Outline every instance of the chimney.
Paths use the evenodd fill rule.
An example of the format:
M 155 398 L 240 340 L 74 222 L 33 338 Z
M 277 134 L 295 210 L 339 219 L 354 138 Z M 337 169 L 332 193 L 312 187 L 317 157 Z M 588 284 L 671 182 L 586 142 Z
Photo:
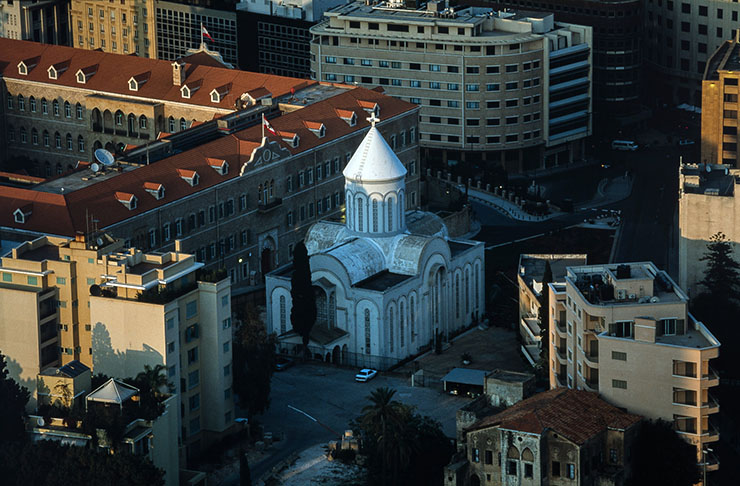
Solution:
M 176 61 L 172 63 L 173 73 L 173 86 L 182 86 L 185 80 L 185 63 L 180 61 Z
M 180 253 L 182 253 L 182 242 L 180 239 L 176 239 L 175 242 L 175 252 Z
M 86 239 L 85 235 L 83 232 L 79 231 L 77 231 L 75 235 L 75 241 L 78 242 L 85 243 Z

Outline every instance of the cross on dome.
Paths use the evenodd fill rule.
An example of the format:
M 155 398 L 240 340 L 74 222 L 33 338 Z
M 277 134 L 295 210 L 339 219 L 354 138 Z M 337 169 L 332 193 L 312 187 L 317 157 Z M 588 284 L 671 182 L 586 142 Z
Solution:
M 375 111 L 374 113 L 373 111 L 369 117 L 365 119 L 370 122 L 372 127 L 375 127 L 375 125 L 380 119 L 376 117 Z

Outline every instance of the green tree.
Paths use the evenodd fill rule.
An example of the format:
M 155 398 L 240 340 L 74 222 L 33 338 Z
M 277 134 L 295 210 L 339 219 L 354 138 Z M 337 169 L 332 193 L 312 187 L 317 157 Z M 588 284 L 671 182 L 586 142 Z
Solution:
M 644 421 L 633 443 L 633 451 L 634 463 L 631 486 L 652 486 L 660 484 L 675 486 L 691 486 L 697 483 L 701 478 L 701 472 L 697 463 L 697 457 L 696 448 L 681 438 L 668 421 L 659 420 L 655 421 Z
M 401 428 L 404 411 L 401 403 L 393 399 L 396 391 L 387 387 L 380 387 L 373 391 L 367 398 L 371 403 L 363 408 L 359 423 L 369 443 L 370 448 L 376 458 L 380 460 L 381 472 L 381 481 L 388 482 L 388 474 L 389 458 L 393 451 L 393 440 L 399 436 L 394 432 Z
M 733 257 L 733 251 L 732 244 L 721 231 L 710 237 L 710 241 L 707 245 L 707 251 L 699 260 L 707 262 L 704 279 L 699 283 L 705 287 L 705 292 L 711 296 L 712 300 L 720 304 L 731 302 L 735 303 L 740 291 L 740 264 Z
M 147 458 L 126 453 L 111 454 L 106 451 L 95 448 L 63 445 L 55 441 L 42 441 L 34 443 L 26 443 L 20 447 L 9 444 L 0 444 L 0 474 L 4 486 L 26 486 L 30 484 L 49 486 L 61 486 L 71 484 L 105 484 L 111 486 L 164 486 L 164 472 L 153 465 Z
M 139 389 L 139 397 L 140 399 L 138 411 L 142 417 L 148 420 L 153 420 L 164 412 L 164 405 L 163 400 L 171 389 L 166 373 L 166 367 L 160 363 L 152 367 L 146 364 L 143 371 L 137 374 L 136 378 L 123 380 Z M 167 392 L 163 391 L 165 388 Z
M 271 380 L 276 363 L 276 353 L 277 339 L 275 334 L 268 334 L 266 328 L 254 306 L 247 307 L 235 333 L 233 353 L 234 372 L 233 389 L 237 393 L 240 406 L 245 409 L 251 422 L 252 417 L 265 411 L 269 406 L 270 400 Z
M 60 397 L 61 406 L 68 409 L 71 406 L 73 393 L 70 387 L 70 383 L 66 382 L 58 382 L 54 388 L 55 393 Z
M 24 425 L 25 409 L 27 403 L 30 397 L 30 393 L 26 388 L 21 386 L 13 379 L 9 375 L 5 357 L 0 351 L 0 441 L 17 441 L 25 439 L 25 429 Z
M 293 273 L 291 279 L 291 291 L 292 305 L 290 317 L 292 326 L 302 338 L 304 350 L 304 356 L 309 354 L 308 345 L 311 331 L 315 323 L 317 314 L 316 307 L 315 296 L 311 278 L 311 274 L 308 251 L 301 240 L 294 249 L 293 258 Z

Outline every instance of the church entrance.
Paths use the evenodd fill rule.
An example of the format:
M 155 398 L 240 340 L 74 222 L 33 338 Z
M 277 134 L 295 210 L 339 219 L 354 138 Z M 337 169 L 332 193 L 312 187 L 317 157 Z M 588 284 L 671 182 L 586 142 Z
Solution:
M 340 348 L 338 345 L 333 348 L 332 355 L 332 362 L 335 364 L 344 364 L 341 360 L 340 352 Z

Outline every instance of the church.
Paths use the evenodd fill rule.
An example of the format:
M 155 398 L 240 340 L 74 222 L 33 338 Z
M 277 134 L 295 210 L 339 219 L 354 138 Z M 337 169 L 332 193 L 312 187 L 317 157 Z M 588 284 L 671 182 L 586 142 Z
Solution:
M 451 333 L 469 324 L 484 313 L 484 246 L 481 242 L 451 238 L 441 218 L 431 213 L 406 209 L 405 175 L 406 169 L 375 126 L 377 119 L 372 115 L 370 129 L 342 172 L 345 178 L 345 222 L 319 221 L 308 230 L 304 242 L 308 251 L 317 307 L 317 319 L 311 333 L 309 347 L 314 355 L 337 364 L 387 369 L 407 357 L 433 348 L 437 339 L 446 340 Z M 267 330 L 277 334 L 281 351 L 296 350 L 302 341 L 290 324 L 292 263 L 276 270 L 266 276 Z

